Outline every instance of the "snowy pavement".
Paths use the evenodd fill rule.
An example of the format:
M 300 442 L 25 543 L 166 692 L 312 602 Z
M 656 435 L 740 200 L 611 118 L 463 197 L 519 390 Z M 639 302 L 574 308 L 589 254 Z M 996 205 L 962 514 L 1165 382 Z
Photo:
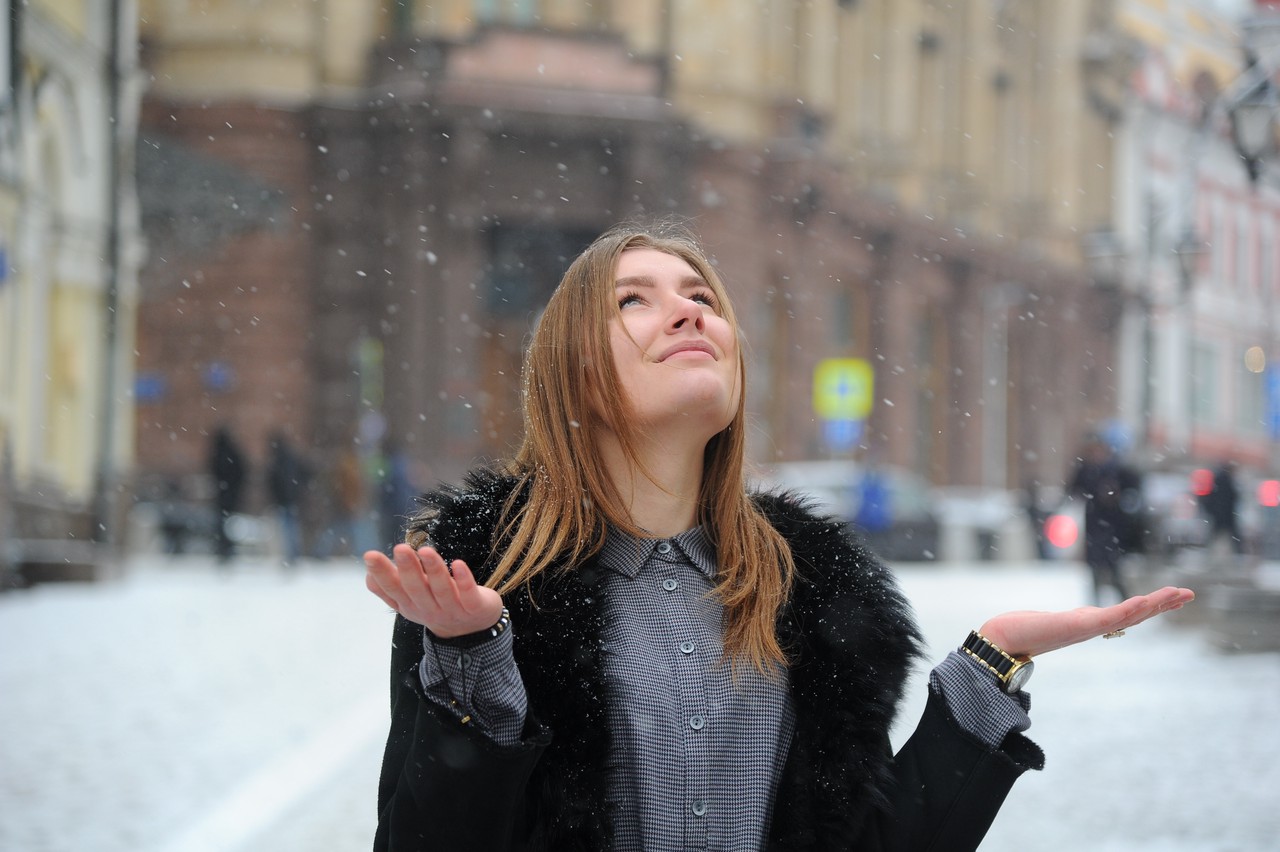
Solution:
M 172 562 L 152 557 L 136 559 L 122 579 L 91 585 L 44 586 L 0 595 L 0 852 L 58 852 L 72 850 L 183 852 L 265 850 L 336 852 L 368 849 L 372 838 L 377 773 L 386 720 L 389 613 L 364 589 L 360 566 L 351 562 L 306 563 L 290 575 L 261 561 L 241 563 L 223 576 L 202 556 Z M 1133 630 L 1121 640 L 1097 640 L 1042 658 L 1032 683 L 1034 738 L 1047 751 L 1047 769 L 1019 780 L 984 844 L 983 850 L 1233 852 L 1280 849 L 1280 653 L 1228 655 L 1212 649 L 1199 626 L 1156 622 Z M 1016 608 L 1055 609 L 1082 604 L 1085 588 L 1081 568 L 1065 563 L 901 566 L 900 575 L 938 658 L 990 613 Z M 904 739 L 923 705 L 923 671 L 919 672 L 894 739 Z

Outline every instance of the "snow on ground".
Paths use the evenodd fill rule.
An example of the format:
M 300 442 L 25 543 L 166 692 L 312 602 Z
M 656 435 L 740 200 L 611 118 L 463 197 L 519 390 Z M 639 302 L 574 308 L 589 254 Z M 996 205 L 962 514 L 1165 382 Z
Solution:
M 1097 639 L 1043 656 L 1028 687 L 1033 700 L 1031 737 L 1047 752 L 1045 770 L 1024 774 L 1010 794 L 982 848 L 994 852 L 1022 850 L 1113 852 L 1258 852 L 1280 850 L 1280 653 L 1227 655 L 1212 648 L 1188 610 L 1140 626 L 1113 640 Z M 1071 563 L 1033 564 L 938 570 L 921 567 L 900 570 L 905 588 L 917 608 L 930 646 L 939 657 L 990 614 L 1015 609 L 1063 609 L 1088 603 L 1083 569 Z M 922 704 L 921 687 L 915 688 L 895 738 L 906 738 Z
M 254 561 L 220 575 L 205 557 L 187 557 L 179 562 L 136 559 L 122 579 L 93 585 L 46 586 L 0 595 L 0 852 L 266 850 L 340 852 L 369 849 L 380 751 L 385 732 L 390 615 L 365 589 L 356 562 L 306 563 L 291 575 Z M 1032 737 L 1047 751 L 1047 768 L 1018 781 L 982 850 L 1240 852 L 1280 849 L 1280 653 L 1226 655 L 1209 647 L 1201 627 L 1183 621 L 1146 624 L 1120 639 L 1092 641 L 1042 658 L 1030 686 L 1034 701 Z M 1082 604 L 1086 590 L 1080 567 L 1064 563 L 901 566 L 903 584 L 915 604 L 935 657 L 940 657 L 990 614 L 1013 608 L 1056 609 Z M 916 676 L 894 740 L 905 739 L 923 704 L 924 669 Z

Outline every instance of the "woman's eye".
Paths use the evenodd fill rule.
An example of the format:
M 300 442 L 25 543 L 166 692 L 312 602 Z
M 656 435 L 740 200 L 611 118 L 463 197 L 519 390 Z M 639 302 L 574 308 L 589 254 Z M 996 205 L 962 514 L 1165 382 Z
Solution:
M 700 302 L 714 309 L 717 307 L 717 302 L 714 294 L 707 292 L 697 293 L 691 296 L 691 300 Z
M 642 303 L 642 298 L 637 294 L 633 293 L 629 293 L 621 296 L 618 303 L 620 309 L 625 308 L 632 304 L 638 304 Z

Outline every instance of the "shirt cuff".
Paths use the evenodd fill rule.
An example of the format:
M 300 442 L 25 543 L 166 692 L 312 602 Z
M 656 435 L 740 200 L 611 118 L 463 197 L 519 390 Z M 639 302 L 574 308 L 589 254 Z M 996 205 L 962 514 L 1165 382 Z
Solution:
M 980 663 L 954 650 L 930 673 L 930 688 L 942 697 L 960 728 L 994 750 L 999 748 L 1009 734 L 1025 732 L 1030 726 L 1030 696 L 1023 690 L 1013 695 L 1005 694 L 989 670 L 983 668 Z
M 498 745 L 513 746 L 520 743 L 527 709 L 527 695 L 513 653 L 513 630 L 509 628 L 496 636 L 468 648 L 435 641 L 428 630 L 423 631 L 423 657 L 419 666 L 419 675 L 424 692 L 429 699 L 449 710 L 463 723 L 474 725 Z

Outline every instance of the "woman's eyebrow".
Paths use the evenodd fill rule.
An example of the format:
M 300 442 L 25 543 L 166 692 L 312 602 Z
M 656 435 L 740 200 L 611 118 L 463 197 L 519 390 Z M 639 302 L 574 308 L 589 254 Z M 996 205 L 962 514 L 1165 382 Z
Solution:
M 649 276 L 631 276 L 617 279 L 614 288 L 630 287 L 640 287 L 651 288 L 656 286 L 653 278 Z M 706 280 L 698 276 L 687 276 L 681 280 L 680 285 L 681 289 L 698 288 L 710 286 Z
M 654 279 L 648 276 L 631 276 L 629 277 L 616 279 L 615 288 L 621 288 L 644 287 L 651 288 L 655 286 Z

